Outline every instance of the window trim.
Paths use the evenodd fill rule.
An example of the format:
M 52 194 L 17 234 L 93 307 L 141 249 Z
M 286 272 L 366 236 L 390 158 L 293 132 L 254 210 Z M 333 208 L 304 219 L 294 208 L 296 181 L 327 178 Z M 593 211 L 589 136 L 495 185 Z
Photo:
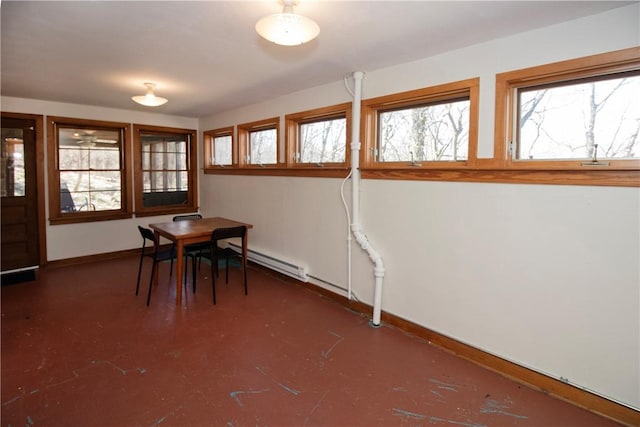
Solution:
M 245 123 L 237 125 L 237 133 L 238 157 L 237 161 L 238 167 L 246 169 L 256 169 L 260 170 L 269 169 L 278 169 L 286 166 L 282 161 L 281 153 L 280 128 L 280 116 L 270 118 L 252 122 Z M 257 164 L 247 163 L 246 158 L 248 152 L 249 136 L 252 131 L 268 130 L 275 129 L 276 133 L 276 164 Z
M 466 169 L 475 167 L 477 160 L 479 109 L 479 77 L 398 93 L 365 100 L 362 104 L 362 138 L 364 142 L 360 160 L 365 170 L 379 171 L 383 170 L 410 171 L 406 177 L 410 179 L 415 179 L 416 175 L 421 175 L 420 171 L 426 171 L 436 169 Z M 468 96 L 470 102 L 469 115 L 468 156 L 466 161 L 451 162 L 447 161 L 423 161 L 418 165 L 411 162 L 376 162 L 373 153 L 377 148 L 378 112 L 382 110 L 397 109 L 462 98 Z
M 324 170 L 328 174 L 334 175 L 336 169 L 345 170 L 349 168 L 351 161 L 351 151 L 349 142 L 351 138 L 352 124 L 352 103 L 343 103 L 335 105 L 289 114 L 285 115 L 285 140 L 286 164 L 287 168 L 297 170 L 299 176 L 324 176 Z M 310 163 L 304 163 L 296 161 L 296 155 L 298 151 L 299 141 L 299 129 L 302 124 L 314 122 L 320 122 L 326 120 L 336 119 L 343 118 L 346 120 L 345 132 L 345 162 L 329 162 L 320 164 Z
M 170 214 L 196 212 L 198 211 L 197 200 L 197 178 L 198 174 L 197 165 L 197 130 L 138 124 L 133 124 L 133 145 L 134 177 L 135 213 L 136 217 L 152 216 Z M 143 198 L 142 149 L 140 137 L 141 132 L 160 133 L 166 133 L 184 135 L 188 135 L 187 153 L 188 171 L 188 181 L 187 204 L 183 205 L 144 207 L 142 198 Z
M 47 118 L 48 174 L 49 222 L 52 225 L 123 219 L 132 218 L 131 176 L 130 172 L 131 168 L 130 150 L 131 144 L 130 127 L 128 123 L 50 116 Z M 58 164 L 59 152 L 58 127 L 92 127 L 111 128 L 122 135 L 122 144 L 120 153 L 121 159 L 120 171 L 121 175 L 121 209 L 106 211 L 82 211 L 61 213 L 60 208 L 60 173 Z
M 237 146 L 234 130 L 234 126 L 220 128 L 206 131 L 203 132 L 203 139 L 204 145 L 203 149 L 204 161 L 204 166 L 205 174 L 208 170 L 225 169 L 237 167 L 238 163 Z M 231 138 L 232 153 L 231 154 L 232 161 L 231 165 L 215 164 L 211 162 L 212 155 L 214 151 L 213 142 L 216 137 L 223 137 L 225 136 L 230 136 Z
M 519 89 L 546 84 L 569 82 L 573 80 L 584 78 L 592 78 L 617 73 L 640 70 L 640 46 L 627 49 L 542 65 L 496 74 L 494 157 L 492 165 L 506 169 L 529 170 L 557 170 L 570 171 L 574 174 L 585 173 L 596 170 L 600 172 L 622 170 L 635 170 L 640 169 L 640 160 L 624 160 L 606 159 L 610 166 L 587 165 L 584 159 L 566 160 L 537 160 L 513 159 L 509 149 L 514 138 L 516 121 L 515 116 L 517 108 L 517 93 Z M 586 178 L 588 174 L 581 178 Z

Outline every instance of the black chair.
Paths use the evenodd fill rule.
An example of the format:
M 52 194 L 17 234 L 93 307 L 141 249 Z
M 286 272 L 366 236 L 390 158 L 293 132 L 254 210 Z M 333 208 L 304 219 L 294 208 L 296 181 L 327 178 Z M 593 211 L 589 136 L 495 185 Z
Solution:
M 245 237 L 247 232 L 247 226 L 237 226 L 239 227 L 220 228 L 213 231 L 211 237 L 209 251 L 202 251 L 201 256 L 211 261 L 211 275 L 212 281 L 213 303 L 216 304 L 215 278 L 218 274 L 218 261 L 224 257 L 226 260 L 226 283 L 228 283 L 229 259 L 233 257 L 239 257 L 241 260 L 241 267 L 243 275 L 243 279 L 245 294 L 248 295 L 246 264 L 246 258 L 243 254 L 239 254 L 229 247 L 221 248 L 218 244 L 219 241 L 231 238 L 242 238 L 244 248 Z
M 150 257 L 153 261 L 146 304 L 149 306 L 152 286 L 154 277 L 156 273 L 156 264 L 160 262 L 174 259 L 176 255 L 175 250 L 172 246 L 170 249 L 160 249 L 158 243 L 152 230 L 139 226 L 137 226 L 143 239 L 143 243 L 141 251 L 136 289 L 136 296 L 138 295 L 143 261 L 144 257 Z M 153 251 L 146 250 L 147 240 L 153 244 Z
M 188 257 L 193 261 L 191 262 L 192 268 L 192 281 L 193 291 L 195 294 L 196 280 L 196 259 L 200 259 L 200 255 L 203 250 L 209 250 L 209 242 L 204 242 L 202 243 L 198 243 L 187 245 L 183 247 L 183 252 L 185 259 Z M 189 214 L 185 215 L 173 216 L 173 221 L 197 220 L 202 219 L 202 214 Z M 186 266 L 187 264 L 185 262 L 184 280 L 186 286 L 186 277 L 187 271 Z

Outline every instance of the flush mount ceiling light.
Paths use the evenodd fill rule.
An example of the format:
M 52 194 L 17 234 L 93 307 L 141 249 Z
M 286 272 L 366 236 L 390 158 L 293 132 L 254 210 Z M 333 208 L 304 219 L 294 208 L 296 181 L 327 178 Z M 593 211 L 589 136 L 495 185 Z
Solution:
M 156 85 L 153 83 L 143 83 L 147 89 L 146 95 L 133 96 L 132 100 L 142 105 L 152 107 L 161 106 L 169 101 L 165 98 L 159 97 L 154 94 L 154 89 Z
M 294 0 L 283 0 L 283 12 L 267 16 L 261 19 L 256 23 L 255 28 L 258 34 L 264 38 L 276 44 L 287 46 L 299 45 L 307 42 L 313 39 L 319 34 L 320 30 L 316 22 L 304 16 L 298 15 L 293 12 L 293 7 L 298 2 Z

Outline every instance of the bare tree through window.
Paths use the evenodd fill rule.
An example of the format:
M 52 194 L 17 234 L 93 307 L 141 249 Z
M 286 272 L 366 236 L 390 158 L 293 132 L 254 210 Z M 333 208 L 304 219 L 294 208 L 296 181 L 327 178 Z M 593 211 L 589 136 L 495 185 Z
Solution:
M 519 91 L 519 133 L 516 159 L 591 159 L 595 157 L 614 159 L 640 159 L 640 76 L 635 75 L 564 84 L 548 87 L 523 89 Z
M 379 161 L 387 162 L 450 161 L 459 161 L 468 159 L 469 115 L 470 101 L 467 99 L 379 112 Z
M 346 118 L 339 118 L 300 124 L 300 136 L 299 143 L 300 147 L 299 158 L 299 163 L 331 163 L 344 162 L 346 151 Z

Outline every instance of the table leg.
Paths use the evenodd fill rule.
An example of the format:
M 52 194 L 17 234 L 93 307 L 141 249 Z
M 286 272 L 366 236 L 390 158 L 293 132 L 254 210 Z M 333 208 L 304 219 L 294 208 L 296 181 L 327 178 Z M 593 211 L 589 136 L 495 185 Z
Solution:
M 176 302 L 179 307 L 182 303 L 182 288 L 183 266 L 183 244 L 182 240 L 177 240 L 176 245 Z
M 246 296 L 248 292 L 247 287 L 247 267 L 248 243 L 248 229 L 247 229 L 243 236 L 242 247 L 243 256 L 242 257 L 242 266 L 243 280 L 245 291 Z
M 153 278 L 152 277 L 153 282 L 153 286 L 156 287 L 158 286 L 158 272 L 159 268 L 155 268 Z M 154 231 L 155 239 L 156 244 L 159 244 L 160 240 L 160 236 L 158 232 L 156 231 Z M 154 250 L 156 249 L 155 247 Z
M 243 268 L 246 267 L 246 263 L 248 248 L 248 229 L 243 236 L 242 244 L 242 248 Z

